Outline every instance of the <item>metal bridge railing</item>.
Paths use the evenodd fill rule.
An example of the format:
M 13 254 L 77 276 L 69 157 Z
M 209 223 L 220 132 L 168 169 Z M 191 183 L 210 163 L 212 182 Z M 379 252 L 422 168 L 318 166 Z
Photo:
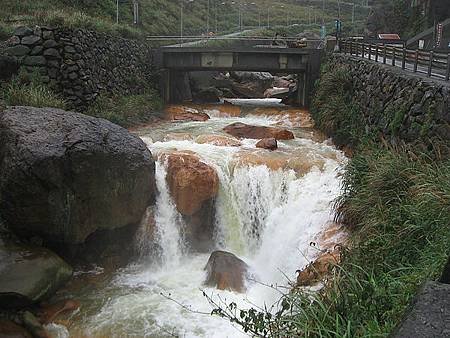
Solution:
M 434 77 L 450 81 L 450 53 L 441 53 L 433 51 L 413 50 L 391 44 L 383 44 L 348 41 L 341 41 L 341 52 L 359 57 L 394 66 L 417 73 L 425 74 L 429 77 Z

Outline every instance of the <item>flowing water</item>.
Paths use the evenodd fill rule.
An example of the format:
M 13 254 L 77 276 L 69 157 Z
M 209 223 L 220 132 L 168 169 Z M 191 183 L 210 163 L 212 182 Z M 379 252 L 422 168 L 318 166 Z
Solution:
M 210 253 L 192 253 L 183 237 L 183 221 L 170 195 L 166 180 L 166 165 L 161 159 L 156 166 L 157 199 L 155 208 L 148 211 L 147 217 L 154 215 L 156 225 L 155 246 L 146 235 L 145 220 L 137 240 L 142 253 L 140 260 L 124 269 L 108 274 L 99 269 L 88 272 L 77 272 L 82 281 L 70 294 L 82 302 L 82 309 L 72 317 L 70 325 L 53 324 L 49 329 L 57 336 L 70 336 L 103 337 L 162 337 L 171 336 L 194 337 L 237 337 L 245 335 L 226 320 L 210 315 L 212 307 L 201 291 L 205 291 L 214 301 L 226 303 L 235 302 L 242 308 L 277 304 L 281 291 L 288 292 L 289 281 L 295 280 L 295 271 L 304 267 L 318 255 L 318 250 L 309 244 L 314 241 L 320 242 L 324 232 L 332 225 L 331 201 L 339 194 L 339 172 L 346 158 L 328 141 L 324 140 L 313 130 L 307 113 L 276 106 L 272 107 L 245 107 L 242 116 L 227 116 L 225 106 L 218 110 L 211 107 L 205 110 L 212 118 L 205 122 L 163 123 L 136 131 L 155 155 L 174 150 L 195 152 L 207 164 L 218 172 L 220 186 L 215 205 L 216 211 L 215 238 L 216 248 L 232 252 L 250 264 L 255 281 L 249 281 L 247 293 L 241 294 L 204 287 L 205 272 L 204 268 Z M 279 149 L 273 152 L 255 148 L 256 140 L 244 139 L 239 147 L 218 146 L 194 142 L 196 136 L 204 134 L 221 134 L 224 127 L 236 121 L 254 125 L 274 125 L 288 127 L 296 136 L 295 140 L 279 141 Z M 252 105 L 256 102 L 242 102 Z

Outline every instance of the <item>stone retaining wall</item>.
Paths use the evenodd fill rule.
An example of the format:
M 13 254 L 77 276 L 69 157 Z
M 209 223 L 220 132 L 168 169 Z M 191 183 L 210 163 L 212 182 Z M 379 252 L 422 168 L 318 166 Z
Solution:
M 15 30 L 15 35 L 6 42 L 8 46 L 5 53 L 15 57 L 28 71 L 36 70 L 41 74 L 43 82 L 50 84 L 53 88 L 62 93 L 72 106 L 77 109 L 82 109 L 89 105 L 101 92 L 128 94 L 141 92 L 145 84 L 150 83 L 152 76 L 152 59 L 150 47 L 143 42 L 124 39 L 90 31 L 79 29 L 37 27 L 33 29 L 26 27 L 21 27 Z
M 366 129 L 382 133 L 386 138 L 394 140 L 399 138 L 407 142 L 412 142 L 417 140 L 442 139 L 446 141 L 450 141 L 450 83 L 430 78 L 405 71 L 398 68 L 352 57 L 340 55 L 332 55 L 329 60 L 331 69 L 340 66 L 346 67 L 353 81 L 353 99 L 360 107 L 365 119 Z

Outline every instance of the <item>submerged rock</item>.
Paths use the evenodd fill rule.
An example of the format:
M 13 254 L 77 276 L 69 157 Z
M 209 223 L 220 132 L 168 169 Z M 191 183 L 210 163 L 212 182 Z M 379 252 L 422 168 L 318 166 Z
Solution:
M 32 338 L 32 335 L 24 328 L 18 325 L 12 321 L 5 319 L 0 319 L 0 337 L 5 338 Z
M 86 115 L 49 108 L 13 107 L 0 113 L 0 196 L 2 200 L 0 211 L 10 229 L 20 236 L 27 237 L 39 236 L 47 243 L 58 243 L 64 252 L 66 244 L 80 244 L 97 231 L 115 229 L 139 223 L 146 209 L 154 200 L 154 162 L 150 153 L 142 140 L 130 134 L 127 130 L 105 120 L 91 117 Z
M 57 255 L 46 249 L 38 247 L 27 246 L 10 243 L 4 243 L 3 240 L 0 244 L 0 307 L 14 308 L 18 308 L 31 305 L 40 301 L 50 296 L 68 280 L 72 275 L 72 268 Z
M 270 138 L 274 138 L 277 140 L 287 140 L 294 139 L 293 133 L 285 129 L 273 127 L 259 126 L 248 125 L 240 122 L 237 122 L 230 125 L 226 126 L 223 130 L 229 134 L 239 138 L 257 139 Z
M 239 140 L 235 138 L 222 135 L 212 134 L 205 134 L 197 137 L 195 140 L 196 143 L 203 144 L 205 143 L 210 144 L 217 146 L 221 146 L 236 147 L 243 145 L 242 144 Z
M 80 308 L 80 304 L 77 300 L 67 299 L 66 300 L 62 300 L 55 303 L 42 305 L 38 312 L 38 319 L 41 324 L 47 324 L 53 322 L 56 318 L 62 314 L 67 314 L 75 311 Z
M 220 290 L 230 290 L 238 292 L 244 292 L 246 288 L 245 286 L 245 282 L 249 272 L 249 266 L 242 260 L 233 254 L 225 251 L 214 251 L 210 257 L 205 268 L 207 272 L 207 277 L 205 283 L 205 285 L 216 287 Z
M 203 121 L 207 121 L 210 117 L 205 113 L 200 112 L 195 109 L 183 106 L 177 106 L 173 105 L 166 108 L 166 113 L 169 119 L 173 121 L 197 121 L 201 122 Z
M 256 145 L 257 148 L 261 148 L 271 150 L 275 150 L 278 148 L 277 141 L 275 138 L 267 138 L 260 140 Z

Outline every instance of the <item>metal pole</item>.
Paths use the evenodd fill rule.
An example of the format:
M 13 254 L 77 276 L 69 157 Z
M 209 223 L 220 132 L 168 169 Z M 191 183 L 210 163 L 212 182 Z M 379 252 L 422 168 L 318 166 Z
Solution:
M 355 18 L 355 5 L 353 2 L 352 9 L 352 25 L 354 24 Z
M 270 5 L 267 9 L 267 26 L 269 29 L 270 25 Z
M 209 26 L 210 28 L 210 0 L 207 0 L 207 21 L 206 34 L 208 35 L 210 31 Z
M 116 0 L 116 24 L 120 23 L 119 22 L 119 0 Z
M 183 0 L 180 0 L 180 47 L 182 46 L 183 40 Z

